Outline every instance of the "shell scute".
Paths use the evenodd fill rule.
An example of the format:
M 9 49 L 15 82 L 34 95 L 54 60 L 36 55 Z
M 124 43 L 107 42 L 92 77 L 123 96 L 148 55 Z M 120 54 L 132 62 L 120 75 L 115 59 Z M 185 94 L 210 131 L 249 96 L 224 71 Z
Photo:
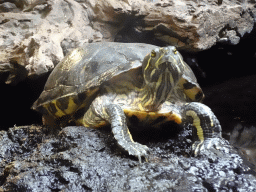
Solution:
M 92 101 L 96 96 L 101 84 L 122 73 L 132 69 L 141 67 L 141 63 L 147 53 L 157 46 L 137 43 L 107 43 L 95 43 L 87 44 L 80 48 L 75 49 L 68 54 L 55 68 L 50 75 L 47 81 L 44 89 L 37 101 L 33 104 L 32 108 L 44 114 L 59 114 L 57 116 L 62 113 L 67 114 L 73 113 L 83 107 L 88 107 Z

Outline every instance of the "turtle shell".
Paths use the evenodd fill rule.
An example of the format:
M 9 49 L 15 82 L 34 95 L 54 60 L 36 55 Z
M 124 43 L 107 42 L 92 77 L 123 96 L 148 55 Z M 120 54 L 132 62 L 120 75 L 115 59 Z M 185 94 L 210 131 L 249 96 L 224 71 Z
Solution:
M 47 81 L 43 91 L 38 99 L 32 106 L 33 109 L 42 113 L 58 117 L 72 114 L 80 108 L 88 108 L 91 103 L 98 93 L 101 84 L 122 73 L 135 68 L 141 68 L 142 62 L 145 56 L 158 46 L 138 43 L 122 43 L 106 42 L 104 43 L 93 43 L 85 44 L 83 47 L 75 49 L 68 54 L 55 68 L 50 75 Z

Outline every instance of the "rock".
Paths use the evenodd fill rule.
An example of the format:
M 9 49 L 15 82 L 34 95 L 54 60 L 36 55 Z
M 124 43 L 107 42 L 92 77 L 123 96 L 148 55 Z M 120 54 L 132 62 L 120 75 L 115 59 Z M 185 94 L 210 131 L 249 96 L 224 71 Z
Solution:
M 255 87 L 256 75 L 247 75 L 249 76 L 233 79 L 218 85 L 212 86 L 205 90 L 206 98 L 204 103 L 212 109 L 216 115 L 220 122 L 223 128 L 223 131 L 231 132 L 237 124 L 255 125 L 255 113 L 256 115 L 255 102 L 256 92 Z
M 67 127 L 62 130 L 52 131 L 40 126 L 25 126 L 11 128 L 7 131 L 0 131 L 0 176 L 1 180 L 0 191 L 142 191 L 255 191 L 256 186 L 255 173 L 255 136 L 255 128 L 246 128 L 236 127 L 231 136 L 230 142 L 236 147 L 228 150 L 213 150 L 198 157 L 191 157 L 191 129 L 185 130 L 174 134 L 172 130 L 164 131 L 153 131 L 149 134 L 141 133 L 133 134 L 135 141 L 148 145 L 151 149 L 151 153 L 147 163 L 139 164 L 137 159 L 120 150 L 117 146 L 109 130 L 94 130 L 81 127 Z M 240 42 L 241 38 L 251 31 L 256 18 L 255 1 L 232 1 L 212 0 L 188 1 L 160 0 L 143 1 L 127 0 L 123 1 L 111 0 L 100 1 L 92 0 L 55 0 L 10 0 L 6 1 L 0 0 L 0 71 L 5 74 L 0 76 L 0 80 L 5 79 L 6 83 L 15 84 L 26 78 L 41 75 L 51 70 L 63 57 L 71 49 L 85 43 L 100 41 L 144 42 L 161 45 L 173 44 L 187 51 L 200 51 L 206 49 L 219 42 L 234 45 Z M 207 96 L 209 105 L 216 113 L 221 122 L 223 128 L 233 127 L 230 117 L 236 116 L 238 121 L 254 121 L 255 113 L 253 95 L 246 86 L 253 86 L 255 76 L 242 79 L 238 79 L 208 92 Z M 32 95 L 21 86 L 19 92 L 2 91 L 9 100 L 1 98 L 4 102 L 8 103 L 8 110 L 4 109 L 7 121 L 13 125 L 17 123 L 16 117 L 23 119 L 32 119 L 21 104 L 26 101 L 21 96 L 28 98 Z M 225 76 L 233 74 L 234 64 L 229 57 L 220 67 L 230 63 L 227 70 L 216 66 L 219 61 L 214 60 L 215 64 L 203 62 L 207 65 L 211 64 L 215 68 L 214 83 L 218 80 L 215 76 L 221 73 Z M 248 52 L 243 49 L 231 54 L 243 55 L 240 61 L 239 70 L 254 71 L 246 67 Z M 202 62 L 198 62 L 203 77 L 205 77 Z M 218 53 L 214 56 L 221 57 Z M 9 77 L 4 79 L 9 72 Z M 229 98 L 235 98 L 236 102 Z
M 51 0 L 21 0 L 17 1 L 0 1 L 0 9 L 1 13 L 0 18 L 0 72 L 5 73 L 10 73 L 10 77 L 5 82 L 15 84 L 28 76 L 36 76 L 41 75 L 52 70 L 57 63 L 61 60 L 68 51 L 87 42 L 104 41 L 139 42 L 161 45 L 174 45 L 182 49 L 189 51 L 199 51 L 208 49 L 218 42 L 236 45 L 246 33 L 250 33 L 254 25 L 256 14 L 255 1 L 224 1 L 202 0 L 204 1 L 166 0 L 161 1 L 153 0 L 141 1 L 133 0 L 106 0 L 102 1 L 94 0 L 61 0 L 57 1 Z M 28 71 L 25 73 L 12 73 L 17 70 L 10 70 L 17 67 L 13 63 L 20 65 Z
M 255 170 L 256 164 L 256 128 L 252 126 L 249 128 L 241 125 L 243 124 L 240 124 L 236 125 L 232 132 L 230 136 L 230 143 L 237 148 L 239 153 L 243 158 L 246 161 L 251 164 L 254 168 Z
M 238 0 L 234 1 L 214 1 L 210 0 L 198 1 L 177 1 L 173 0 L 153 1 L 136 1 L 132 0 L 128 1 L 118 1 L 116 0 L 111 2 L 92 0 L 88 1 L 88 9 L 90 9 L 91 16 L 94 18 L 92 23 L 108 23 L 108 27 L 102 29 L 98 28 L 102 33 L 109 34 L 111 40 L 116 36 L 116 32 L 112 33 L 107 29 L 112 28 L 126 28 L 128 31 L 131 26 L 139 31 L 146 33 L 153 32 L 153 36 L 169 45 L 175 45 L 181 49 L 185 49 L 191 51 L 196 51 L 208 49 L 218 42 L 224 42 L 234 44 L 239 43 L 240 38 L 246 34 L 251 32 L 253 28 L 255 20 L 255 1 L 250 1 L 242 2 Z M 148 43 L 152 42 L 152 40 L 148 39 Z M 109 32 L 104 31 L 106 28 Z
M 48 0 L 39 0 L 35 1 L 15 1 L 17 4 L 9 3 L 4 3 L 0 5 L 4 10 L 0 17 L 0 56 L 1 54 L 0 66 L 1 72 L 9 72 L 10 76 L 5 83 L 12 83 L 14 84 L 23 79 L 27 76 L 40 75 L 52 70 L 57 63 L 64 57 L 63 50 L 69 50 L 86 42 L 97 40 L 98 41 L 102 39 L 102 35 L 91 27 L 87 11 L 80 4 L 72 0 L 66 1 L 62 0 L 58 1 Z M 24 73 L 17 74 L 12 72 L 17 70 L 9 70 L 17 67 L 12 63 L 17 63 L 28 71 L 25 75 Z M 77 42 L 74 44 L 69 44 L 61 43 L 64 41 L 72 41 Z M 15 7 L 18 7 L 18 13 Z
M 181 140 L 192 132 L 186 129 L 173 138 L 156 142 L 146 143 L 151 149 L 151 153 L 148 162 L 139 164 L 138 160 L 122 151 L 116 145 L 111 133 L 106 129 L 98 130 L 81 127 L 66 127 L 60 131 L 56 130 L 48 130 L 47 128 L 38 126 L 24 126 L 11 128 L 7 132 L 3 131 L 0 132 L 0 165 L 1 191 L 110 191 L 194 191 L 254 191 L 256 187 L 256 183 L 255 172 L 245 165 L 241 157 L 232 149 L 227 153 L 220 152 L 216 159 L 212 159 L 206 156 L 194 157 L 189 156 L 189 149 L 185 143 L 190 144 L 190 139 Z
M 18 9 L 15 4 L 8 2 L 3 2 L 0 6 L 0 12 L 12 12 L 10 11 L 14 12 L 19 10 Z

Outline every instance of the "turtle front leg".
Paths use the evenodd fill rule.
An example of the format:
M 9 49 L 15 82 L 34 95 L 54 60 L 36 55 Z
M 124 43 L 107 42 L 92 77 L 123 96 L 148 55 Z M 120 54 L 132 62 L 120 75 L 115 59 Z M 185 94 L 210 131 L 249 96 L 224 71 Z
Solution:
M 132 137 L 127 126 L 126 117 L 122 109 L 119 105 L 113 104 L 109 104 L 104 107 L 105 113 L 105 118 L 111 125 L 112 131 L 114 136 L 117 141 L 117 143 L 131 155 L 138 157 L 140 164 L 141 162 L 141 158 L 142 156 L 146 157 L 149 149 L 146 145 L 143 145 L 133 141 Z
M 197 139 L 196 140 L 193 145 L 192 149 L 194 152 L 195 156 L 204 151 L 204 150 L 208 150 L 213 148 L 215 149 L 219 149 L 223 148 L 228 145 L 228 142 L 222 138 L 221 133 L 222 129 L 220 124 L 217 118 L 211 110 L 210 108 L 203 104 L 202 103 L 192 102 L 193 103 L 186 104 L 184 108 L 183 117 L 184 115 L 186 120 L 185 122 L 191 123 L 196 130 L 196 131 L 197 132 L 193 131 L 193 137 Z

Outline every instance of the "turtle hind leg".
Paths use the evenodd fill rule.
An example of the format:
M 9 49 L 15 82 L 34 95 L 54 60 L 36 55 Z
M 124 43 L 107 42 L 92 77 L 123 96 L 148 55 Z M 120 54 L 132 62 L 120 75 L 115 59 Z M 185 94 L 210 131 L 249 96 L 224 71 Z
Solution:
M 132 137 L 127 126 L 126 119 L 126 117 L 122 109 L 119 105 L 113 104 L 108 104 L 110 105 L 106 105 L 104 109 L 106 118 L 109 122 L 111 124 L 111 128 L 114 136 L 117 141 L 117 143 L 131 155 L 138 157 L 140 164 L 141 162 L 141 157 L 147 157 L 147 153 L 149 149 L 146 145 L 143 145 L 133 141 Z
M 224 139 L 223 139 L 221 135 L 221 130 L 222 132 L 221 126 L 217 118 L 211 110 L 210 108 L 205 105 L 201 103 L 195 102 L 193 102 L 186 105 L 185 104 L 183 115 L 187 120 L 188 123 L 192 124 L 196 131 L 193 131 L 193 137 L 197 139 L 196 140 L 193 145 L 192 148 L 193 151 L 195 156 L 205 151 L 215 149 L 220 150 L 218 149 L 228 150 L 229 146 L 228 142 Z

